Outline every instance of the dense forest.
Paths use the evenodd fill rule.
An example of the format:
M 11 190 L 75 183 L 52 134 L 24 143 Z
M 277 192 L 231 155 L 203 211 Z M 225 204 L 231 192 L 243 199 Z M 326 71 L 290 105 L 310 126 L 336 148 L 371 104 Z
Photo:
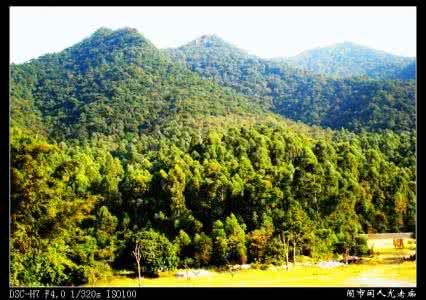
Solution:
M 168 50 L 171 56 L 182 62 L 205 78 L 212 79 L 225 86 L 231 87 L 241 94 L 253 99 L 258 103 L 262 103 L 275 112 L 292 119 L 301 121 L 305 123 L 338 129 L 344 128 L 355 130 L 367 129 L 372 130 L 390 129 L 398 131 L 405 130 L 412 130 L 415 126 L 416 119 L 415 106 L 415 82 L 411 80 L 375 80 L 367 78 L 330 78 L 294 68 L 286 63 L 262 59 L 248 54 L 229 44 L 218 37 L 207 35 L 178 48 Z
M 146 275 L 155 276 L 159 271 L 187 267 L 218 267 L 242 263 L 282 264 L 288 255 L 293 262 L 300 255 L 322 258 L 345 254 L 363 255 L 368 249 L 361 233 L 414 231 L 416 211 L 416 165 L 415 84 L 408 81 L 378 81 L 363 79 L 331 79 L 248 56 L 230 45 L 226 45 L 228 55 L 209 45 L 211 37 L 193 41 L 194 51 L 161 51 L 134 29 L 111 30 L 102 28 L 85 40 L 59 53 L 47 55 L 20 65 L 11 65 L 10 98 L 11 122 L 11 260 L 10 281 L 13 286 L 39 285 L 44 286 L 92 283 L 116 270 L 137 270 L 132 252 L 138 243 L 141 247 L 141 265 Z M 202 57 L 198 49 L 208 49 L 209 56 Z M 185 54 L 187 65 L 177 58 Z M 324 127 L 307 125 L 297 120 Z
M 247 112 L 262 111 L 262 107 L 254 105 L 230 89 L 224 89 L 214 82 L 202 80 L 198 75 L 171 61 L 146 39 L 134 30 L 121 30 L 114 32 L 102 27 L 88 39 L 60 53 L 47 55 L 25 64 L 12 66 L 11 70 L 12 124 L 18 123 L 27 127 L 39 127 L 50 136 L 58 139 L 71 138 L 80 140 L 89 138 L 92 133 L 99 133 L 123 137 L 149 130 L 161 130 L 162 123 L 175 119 L 177 115 L 223 115 L 229 113 L 243 114 Z
M 309 71 L 313 73 L 326 75 L 331 77 L 344 78 L 365 76 L 374 79 L 388 79 L 411 80 L 415 80 L 415 58 L 403 57 L 390 54 L 383 51 L 374 50 L 363 46 L 348 42 L 344 42 L 330 46 L 305 51 L 298 55 L 289 58 L 277 59 L 275 61 L 287 62 L 294 67 Z

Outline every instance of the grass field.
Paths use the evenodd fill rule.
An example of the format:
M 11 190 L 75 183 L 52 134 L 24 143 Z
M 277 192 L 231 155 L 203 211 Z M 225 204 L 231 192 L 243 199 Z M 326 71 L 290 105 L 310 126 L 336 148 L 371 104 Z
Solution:
M 305 267 L 301 266 L 288 270 L 278 270 L 274 271 L 270 270 L 244 270 L 237 272 L 233 275 L 228 272 L 213 272 L 210 276 L 187 279 L 177 279 L 174 272 L 161 273 L 159 278 L 151 279 L 146 277 L 142 281 L 142 287 L 157 287 L 166 286 L 170 287 L 174 286 L 181 287 L 193 286 L 202 287 L 269 287 L 278 286 L 295 287 L 299 286 L 310 287 L 338 287 L 383 286 L 412 287 L 416 285 L 416 271 L 415 262 L 405 262 L 400 264 L 355 265 L 350 265 L 328 269 L 324 269 L 317 267 Z M 101 282 L 97 282 L 95 286 L 112 286 L 119 287 L 138 286 L 138 279 L 124 276 L 116 276 L 108 280 Z
M 256 270 L 252 269 L 239 271 L 232 274 L 228 272 L 220 272 L 211 270 L 209 276 L 188 279 L 175 277 L 176 271 L 160 273 L 160 278 L 143 278 L 141 287 L 261 287 L 343 287 L 366 287 L 370 286 L 383 287 L 416 287 L 416 263 L 412 261 L 402 261 L 400 257 L 414 252 L 410 249 L 377 249 L 378 253 L 374 257 L 366 258 L 363 264 L 354 264 L 341 266 L 333 268 L 321 268 L 317 266 L 307 266 L 297 265 L 288 271 L 283 269 L 269 270 Z M 95 286 L 127 287 L 132 286 L 138 287 L 138 279 L 130 276 L 117 275 L 106 280 L 96 282 Z

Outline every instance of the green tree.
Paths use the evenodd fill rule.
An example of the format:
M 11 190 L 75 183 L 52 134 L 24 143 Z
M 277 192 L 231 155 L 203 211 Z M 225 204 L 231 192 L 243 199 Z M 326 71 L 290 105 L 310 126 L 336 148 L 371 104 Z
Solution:
M 176 250 L 172 243 L 162 234 L 150 229 L 151 230 L 146 230 L 137 235 L 137 242 L 140 243 L 141 263 L 145 272 L 149 274 L 156 274 L 160 271 L 172 270 L 176 268 L 178 263 L 178 258 L 176 254 Z

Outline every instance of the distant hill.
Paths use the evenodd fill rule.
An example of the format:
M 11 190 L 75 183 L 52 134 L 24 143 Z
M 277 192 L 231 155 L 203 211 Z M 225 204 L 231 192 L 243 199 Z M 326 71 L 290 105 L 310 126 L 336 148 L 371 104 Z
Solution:
M 415 79 L 415 58 L 398 56 L 382 51 L 376 50 L 350 42 L 344 42 L 327 47 L 323 47 L 305 51 L 296 56 L 282 59 L 278 59 L 274 61 L 286 62 L 292 66 L 318 74 L 340 78 L 345 78 L 359 76 L 366 76 L 372 79 L 397 79 L 404 80 Z
M 167 50 L 171 57 L 183 63 L 192 70 L 200 74 L 203 78 L 212 79 L 224 86 L 230 87 L 257 103 L 261 103 L 275 112 L 289 118 L 307 123 L 333 128 L 339 128 L 343 127 L 352 130 L 379 130 L 383 129 L 402 130 L 410 130 L 415 128 L 415 85 L 413 81 L 379 80 L 371 80 L 365 77 L 343 78 L 331 78 L 321 75 L 316 75 L 309 71 L 299 69 L 286 62 L 267 60 L 250 55 L 216 36 L 204 36 L 181 47 Z M 404 69 L 399 70 L 401 76 L 412 76 L 414 67 L 409 65 Z

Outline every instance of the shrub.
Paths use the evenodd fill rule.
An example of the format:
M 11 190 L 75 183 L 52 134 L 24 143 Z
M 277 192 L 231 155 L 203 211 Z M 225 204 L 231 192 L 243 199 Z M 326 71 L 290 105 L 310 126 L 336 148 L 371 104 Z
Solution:
M 267 256 L 266 262 L 272 264 L 277 265 L 281 265 L 285 264 L 285 246 L 278 237 L 273 237 L 275 238 L 272 238 L 269 244 L 267 249 L 267 253 L 266 258 Z
M 232 214 L 226 218 L 225 225 L 225 229 L 227 237 L 227 258 L 228 262 L 232 263 L 245 264 L 247 260 L 246 238 L 244 231 L 245 226 L 242 226 L 238 221 L 234 214 Z
M 176 268 L 178 264 L 178 258 L 176 254 L 176 250 L 174 246 L 164 235 L 157 232 L 153 230 L 146 230 L 141 233 L 137 241 L 141 244 L 141 264 L 145 272 L 150 275 L 156 275 L 159 271 L 172 270 Z
M 191 239 L 185 231 L 181 230 L 180 230 L 178 235 L 174 241 L 174 245 L 175 245 L 178 256 L 179 256 L 179 260 L 181 260 L 181 265 L 179 266 L 182 266 L 183 260 L 187 257 L 191 257 L 193 253 L 193 247 Z
M 195 261 L 193 258 L 187 257 L 182 260 L 180 260 L 180 266 L 186 268 L 190 268 L 194 267 Z
M 368 245 L 367 243 L 367 239 L 364 237 L 359 236 L 355 238 L 355 243 L 350 252 L 351 254 L 359 256 L 365 255 L 369 253 Z
M 218 220 L 213 224 L 212 237 L 213 246 L 212 253 L 212 263 L 213 263 L 218 266 L 223 265 L 225 265 L 227 261 L 228 245 L 226 235 L 223 224 L 220 220 Z
M 262 229 L 258 229 L 253 231 L 248 235 L 249 245 L 249 250 L 250 260 L 253 261 L 258 260 L 263 262 L 265 259 L 265 255 L 268 247 L 268 243 L 270 238 L 270 232 L 263 228 Z
M 238 237 L 234 236 L 231 236 L 228 240 L 228 247 L 227 256 L 228 262 L 233 263 L 241 264 L 245 264 L 247 261 L 246 248 L 243 240 Z
M 262 264 L 261 263 L 260 261 L 256 260 L 250 265 L 251 269 L 256 269 L 254 270 L 260 269 Z
M 111 268 L 107 263 L 95 261 L 94 265 L 85 265 L 80 267 L 77 273 L 82 283 L 94 284 L 99 280 L 103 280 L 113 275 L 112 269 Z
M 24 255 L 12 252 L 11 259 L 11 281 L 12 285 L 27 286 L 61 286 L 68 285 L 72 282 L 80 283 L 84 281 L 76 278 L 76 265 L 61 253 L 55 253 L 53 246 L 50 251 L 46 252 L 36 251 L 32 251 Z
M 195 254 L 194 256 L 195 260 L 195 265 L 200 266 L 205 266 L 209 264 L 211 258 L 212 252 L 212 246 L 213 248 L 212 240 L 204 233 L 200 233 L 202 234 L 196 234 L 194 238 L 194 242 Z

